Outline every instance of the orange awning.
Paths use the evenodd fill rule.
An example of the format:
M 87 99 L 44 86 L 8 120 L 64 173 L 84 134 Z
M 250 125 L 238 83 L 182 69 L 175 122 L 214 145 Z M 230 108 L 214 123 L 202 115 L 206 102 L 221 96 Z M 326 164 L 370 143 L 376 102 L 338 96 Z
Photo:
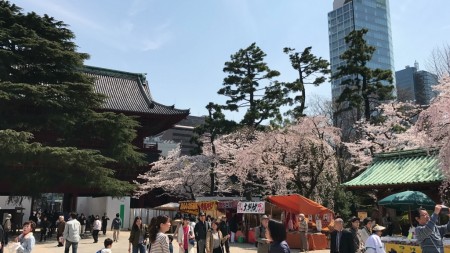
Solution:
M 295 213 L 302 213 L 306 215 L 325 214 L 333 213 L 331 210 L 309 199 L 298 194 L 293 194 L 289 195 L 268 196 L 266 200 L 273 204 L 287 211 Z

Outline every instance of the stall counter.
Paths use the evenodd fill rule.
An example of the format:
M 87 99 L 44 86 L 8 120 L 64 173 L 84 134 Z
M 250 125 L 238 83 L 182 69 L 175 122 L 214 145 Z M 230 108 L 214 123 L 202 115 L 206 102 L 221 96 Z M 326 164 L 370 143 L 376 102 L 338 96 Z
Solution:
M 392 250 L 394 250 L 398 253 L 422 253 L 421 247 L 417 244 L 417 240 L 415 239 L 408 239 L 405 237 L 397 237 L 393 236 L 395 237 L 382 237 L 381 239 L 385 246 L 385 251 L 388 252 Z M 450 240 L 446 239 L 445 241 L 444 239 L 444 253 L 450 253 Z
M 307 235 L 308 241 L 309 250 L 323 250 L 327 248 L 328 248 L 328 241 L 326 235 L 319 233 L 310 234 L 310 233 Z M 291 249 L 300 249 L 301 247 L 300 233 L 296 232 L 288 232 L 287 235 L 287 240 L 286 240 L 288 244 Z

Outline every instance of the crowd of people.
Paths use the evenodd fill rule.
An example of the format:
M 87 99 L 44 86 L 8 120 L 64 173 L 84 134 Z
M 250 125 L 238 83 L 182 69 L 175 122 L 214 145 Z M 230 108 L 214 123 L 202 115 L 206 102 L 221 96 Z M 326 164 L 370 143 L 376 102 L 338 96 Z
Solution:
M 15 238 L 11 249 L 18 253 L 31 253 L 36 243 L 36 239 L 38 238 L 40 242 L 44 242 L 56 232 L 57 247 L 65 247 L 64 252 L 68 253 L 71 247 L 73 253 L 77 253 L 78 244 L 88 230 L 91 232 L 94 239 L 94 243 L 98 243 L 98 235 L 101 230 L 106 235 L 107 223 L 109 219 L 105 212 L 101 220 L 98 215 L 92 215 L 86 218 L 83 214 L 79 215 L 75 212 L 71 212 L 66 220 L 63 215 L 51 214 L 45 212 L 41 214 L 34 212 L 30 217 L 30 219 L 23 224 L 21 234 Z M 111 224 L 111 230 L 114 230 L 113 239 L 107 238 L 104 242 L 104 248 L 98 251 L 100 253 L 110 253 L 113 242 L 117 242 L 119 238 L 119 232 L 122 222 L 118 214 Z M 10 241 L 11 220 L 11 215 L 7 215 L 4 224 L 0 226 L 0 253 L 3 253 L 5 247 Z M 35 239 L 34 233 L 37 227 L 40 227 L 40 235 Z
M 144 224 L 142 218 L 138 216 L 134 219 L 128 240 L 128 253 L 173 253 L 173 237 L 177 240 L 179 247 L 179 253 L 192 253 L 196 247 L 196 253 L 230 253 L 230 243 L 232 236 L 232 232 L 226 216 L 222 216 L 216 219 L 207 219 L 206 214 L 200 211 L 197 222 L 193 222 L 192 217 L 186 215 L 182 217 L 182 221 L 176 229 L 174 235 L 167 234 L 171 227 L 170 217 L 164 215 L 152 218 L 149 225 Z M 338 217 L 334 221 L 334 225 L 330 234 L 330 253 L 385 253 L 385 249 L 381 239 L 382 234 L 386 227 L 375 224 L 369 216 L 362 221 L 357 217 L 352 217 L 349 221 L 349 227 L 345 228 L 343 219 Z M 436 205 L 434 211 L 430 216 L 424 208 L 413 211 L 411 215 L 416 224 L 415 235 L 423 253 L 444 253 L 443 239 L 445 234 L 450 232 L 450 221 L 444 225 L 438 225 L 438 218 L 444 206 Z M 271 219 L 266 215 L 261 215 L 261 225 L 255 228 L 255 234 L 257 253 L 291 253 L 287 240 L 286 228 L 283 223 Z M 67 221 L 60 214 L 56 227 L 58 246 L 65 247 L 64 252 L 69 253 L 71 247 L 73 253 L 77 253 L 78 245 L 87 219 L 82 215 L 78 216 L 76 212 L 71 212 Z M 14 239 L 15 252 L 22 253 L 31 253 L 36 241 L 33 233 L 37 225 L 32 219 L 23 224 L 21 234 Z M 104 248 L 96 253 L 111 253 L 113 242 L 118 242 L 122 223 L 118 213 L 112 222 L 113 239 L 107 238 L 104 242 Z M 307 234 L 308 230 L 308 225 L 304 215 L 299 214 L 299 231 L 301 243 L 301 252 L 308 252 Z M 94 243 L 98 243 L 98 233 L 103 230 L 106 235 L 105 225 L 109 219 L 106 215 L 101 220 L 98 215 L 94 216 L 92 227 Z M 0 228 L 0 253 L 2 253 L 8 241 L 7 229 L 9 223 L 4 223 Z M 41 229 L 40 241 L 45 240 L 51 230 L 50 222 L 43 216 L 40 223 Z

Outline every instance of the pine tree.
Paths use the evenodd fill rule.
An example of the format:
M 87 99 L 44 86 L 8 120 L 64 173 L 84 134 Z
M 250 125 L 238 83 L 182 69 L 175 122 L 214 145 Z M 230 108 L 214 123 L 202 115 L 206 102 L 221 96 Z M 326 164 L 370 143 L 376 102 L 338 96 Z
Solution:
M 376 106 L 382 102 L 393 98 L 393 79 L 391 70 L 375 69 L 370 68 L 368 64 L 375 52 L 376 48 L 368 44 L 363 36 L 368 32 L 367 28 L 353 31 L 346 36 L 345 41 L 349 48 L 342 54 L 340 58 L 345 61 L 344 65 L 338 67 L 338 72 L 331 78 L 343 80 L 341 84 L 345 87 L 336 102 L 344 106 L 336 113 L 338 114 L 345 111 L 356 110 L 357 114 L 357 120 L 361 119 L 363 115 L 367 122 L 370 120 L 372 114 L 375 110 Z
M 311 51 L 312 47 L 307 47 L 301 53 L 295 52 L 295 49 L 286 47 L 283 51 L 288 54 L 293 68 L 298 71 L 299 77 L 293 82 L 284 84 L 286 88 L 287 93 L 299 93 L 293 97 L 287 96 L 287 103 L 290 105 L 299 104 L 293 108 L 289 110 L 286 114 L 291 116 L 295 119 L 305 116 L 304 112 L 305 108 L 306 96 L 305 84 L 311 84 L 318 86 L 326 81 L 325 75 L 330 73 L 328 61 L 319 57 L 319 58 L 312 54 Z
M 247 108 L 243 119 L 239 124 L 251 127 L 258 127 L 265 120 L 276 119 L 281 120 L 281 116 L 279 108 L 284 102 L 284 98 L 281 85 L 278 83 L 270 83 L 263 86 L 263 81 L 270 81 L 275 77 L 281 75 L 278 71 L 270 69 L 264 61 L 265 54 L 254 42 L 248 47 L 240 50 L 231 56 L 231 60 L 225 63 L 224 72 L 229 74 L 223 81 L 223 88 L 219 89 L 218 94 L 226 96 L 229 98 L 226 102 L 224 109 L 232 111 L 237 111 L 242 108 Z
M 117 196 L 125 195 L 131 192 L 134 188 L 130 183 L 121 181 L 114 177 L 115 171 L 109 168 L 126 168 L 130 170 L 143 164 L 143 156 L 137 152 L 131 144 L 136 135 L 134 128 L 139 125 L 135 120 L 120 114 L 95 112 L 103 104 L 104 96 L 94 92 L 93 81 L 82 72 L 83 62 L 90 56 L 76 51 L 77 47 L 73 40 L 75 36 L 62 21 L 58 21 L 46 15 L 40 16 L 33 12 L 24 14 L 20 8 L 6 1 L 0 1 L 0 134 L 1 158 L 0 167 L 3 173 L 2 182 L 7 183 L 10 194 L 18 193 L 32 195 L 50 191 L 71 192 L 93 192 Z

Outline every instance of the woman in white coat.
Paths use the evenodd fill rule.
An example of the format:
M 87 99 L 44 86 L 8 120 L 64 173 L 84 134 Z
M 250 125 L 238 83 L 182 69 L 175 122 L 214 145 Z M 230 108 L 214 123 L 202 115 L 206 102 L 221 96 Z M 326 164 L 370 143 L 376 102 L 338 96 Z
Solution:
M 178 231 L 177 232 L 177 240 L 179 244 L 179 253 L 193 253 L 192 249 L 194 248 L 195 241 L 194 230 L 190 225 L 190 221 L 188 216 L 184 216 L 183 218 L 183 222 L 182 226 L 180 226 Z
M 369 237 L 365 243 L 366 253 L 386 253 L 384 247 L 384 245 L 381 240 L 382 231 L 386 228 L 377 224 L 376 226 L 372 228 L 373 234 Z

